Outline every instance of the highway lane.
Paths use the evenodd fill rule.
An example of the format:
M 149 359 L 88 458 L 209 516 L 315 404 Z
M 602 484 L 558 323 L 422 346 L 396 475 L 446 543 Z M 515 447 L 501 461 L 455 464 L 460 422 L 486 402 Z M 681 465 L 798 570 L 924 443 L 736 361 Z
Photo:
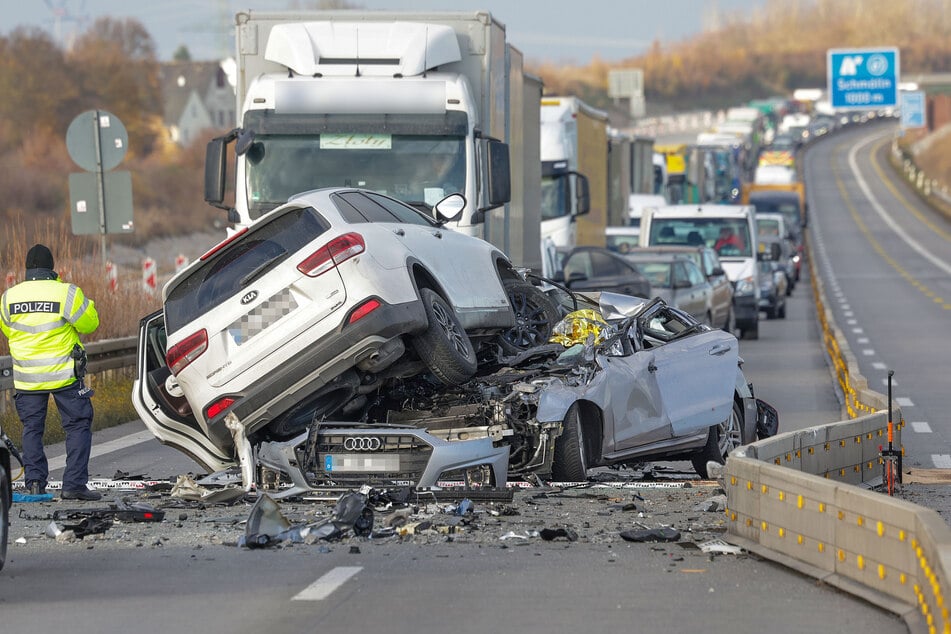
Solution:
M 723 558 L 688 567 L 696 571 L 674 575 L 654 544 L 554 543 L 515 548 L 457 543 L 365 545 L 354 555 L 341 545 L 324 555 L 313 546 L 283 550 L 251 551 L 207 544 L 198 549 L 127 545 L 119 548 L 72 546 L 33 540 L 26 546 L 13 545 L 8 566 L 0 577 L 0 597 L 5 629 L 47 631 L 68 627 L 77 633 L 134 629 L 142 634 L 199 626 L 206 632 L 350 632 L 384 628 L 393 632 L 480 632 L 516 629 L 521 632 L 550 632 L 623 628 L 639 631 L 784 632 L 851 631 L 905 632 L 905 626 L 896 617 L 773 563 L 751 558 Z M 780 409 L 782 430 L 798 429 L 839 419 L 839 405 L 820 343 L 807 275 L 789 299 L 786 319 L 762 321 L 759 340 L 740 342 L 740 352 L 757 394 Z M 198 469 L 189 459 L 153 441 L 123 443 L 125 435 L 142 431 L 141 422 L 97 435 L 96 446 L 113 450 L 93 457 L 91 472 L 107 479 L 120 472 L 163 478 Z M 870 129 L 819 142 L 808 160 L 821 161 L 829 147 L 844 149 L 864 141 Z M 813 221 L 826 193 L 838 189 L 826 181 L 834 172 L 817 165 Z M 813 222 L 827 246 L 862 233 L 826 234 L 826 223 Z M 839 278 L 837 291 L 852 297 L 851 277 Z M 330 594 L 319 600 L 293 600 L 297 596 L 323 590 Z M 11 537 L 18 537 L 16 516 Z M 177 530 L 167 523 L 162 531 Z
M 919 199 L 888 165 L 889 146 L 897 128 L 894 123 L 882 123 L 843 132 L 811 147 L 806 167 L 811 228 L 816 258 L 829 295 L 828 301 L 870 386 L 885 394 L 888 369 L 893 371 L 893 397 L 901 407 L 907 424 L 903 434 L 906 466 L 951 468 L 951 423 L 947 420 L 951 405 L 951 390 L 947 389 L 950 348 L 948 337 L 951 314 L 951 223 Z

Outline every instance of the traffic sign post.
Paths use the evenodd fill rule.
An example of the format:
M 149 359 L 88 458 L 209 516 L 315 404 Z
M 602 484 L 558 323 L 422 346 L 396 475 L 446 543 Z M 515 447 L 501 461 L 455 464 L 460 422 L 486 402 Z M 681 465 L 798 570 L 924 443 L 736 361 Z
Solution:
M 107 262 L 105 233 L 127 233 L 133 231 L 131 177 L 129 172 L 106 173 L 120 164 L 127 151 L 128 137 L 125 127 L 119 119 L 110 113 L 102 110 L 91 110 L 78 115 L 71 123 L 67 131 L 66 142 L 70 157 L 82 168 L 92 174 L 74 173 L 69 178 L 72 225 L 74 234 L 100 233 L 103 264 Z
M 900 74 L 900 61 L 898 48 L 885 48 L 839 49 L 830 49 L 827 54 L 828 93 L 830 97 L 831 106 L 836 109 L 872 109 L 898 106 L 898 86 Z
M 903 91 L 901 94 L 901 128 L 905 129 L 926 127 L 926 103 L 924 91 Z

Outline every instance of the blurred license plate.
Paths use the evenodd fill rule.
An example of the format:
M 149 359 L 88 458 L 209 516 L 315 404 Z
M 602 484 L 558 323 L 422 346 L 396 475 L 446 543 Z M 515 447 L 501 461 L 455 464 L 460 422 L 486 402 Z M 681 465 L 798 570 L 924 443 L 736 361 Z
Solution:
M 324 468 L 325 472 L 345 473 L 350 472 L 394 472 L 400 469 L 399 455 L 374 455 L 348 454 L 326 454 L 324 460 Z

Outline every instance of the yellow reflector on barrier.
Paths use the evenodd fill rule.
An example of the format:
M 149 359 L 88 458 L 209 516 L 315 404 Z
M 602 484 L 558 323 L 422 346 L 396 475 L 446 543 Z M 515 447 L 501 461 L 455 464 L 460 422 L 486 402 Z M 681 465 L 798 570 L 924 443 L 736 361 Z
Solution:
M 880 579 L 884 580 L 886 577 L 886 570 L 884 566 L 885 565 L 879 564 L 878 567 L 878 575 Z
M 865 565 L 864 558 L 862 555 L 858 555 L 857 558 L 857 566 L 860 570 L 864 570 Z
M 840 562 L 844 562 L 846 559 L 846 554 L 844 550 L 843 549 L 839 549 L 837 553 L 838 558 Z
M 878 520 L 876 528 L 878 536 L 881 537 L 884 535 L 885 528 L 883 522 L 879 521 Z

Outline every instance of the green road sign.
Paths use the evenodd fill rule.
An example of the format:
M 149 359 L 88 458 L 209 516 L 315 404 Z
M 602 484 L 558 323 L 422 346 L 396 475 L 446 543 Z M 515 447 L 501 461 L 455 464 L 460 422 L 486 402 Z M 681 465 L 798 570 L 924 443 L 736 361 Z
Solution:
M 72 226 L 72 232 L 76 235 L 107 233 L 133 233 L 133 207 L 131 173 L 127 171 L 102 173 L 102 188 L 105 200 L 100 199 L 99 173 L 70 173 L 69 178 L 70 203 Z M 99 213 L 104 204 L 104 214 Z

